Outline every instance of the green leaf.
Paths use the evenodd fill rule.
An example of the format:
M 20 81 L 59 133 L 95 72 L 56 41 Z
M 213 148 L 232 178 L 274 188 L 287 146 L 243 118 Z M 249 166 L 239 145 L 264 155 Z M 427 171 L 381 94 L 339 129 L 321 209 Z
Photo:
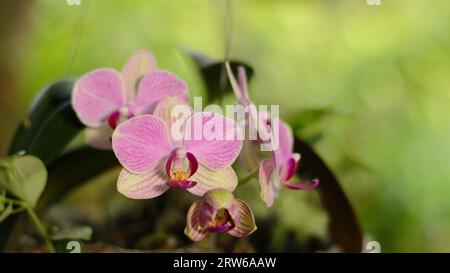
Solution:
M 82 185 L 86 182 L 105 172 L 120 165 L 112 151 L 108 150 L 99 150 L 88 147 L 81 147 L 65 154 L 49 166 L 48 186 L 41 199 L 37 207 L 41 209 L 62 198 L 72 190 Z
M 206 87 L 207 93 L 207 99 L 209 103 L 215 100 L 220 100 L 226 94 L 232 92 L 232 88 L 227 76 L 225 65 L 223 61 L 215 60 L 204 55 L 200 53 L 195 52 L 184 49 L 183 51 L 195 62 L 198 68 Z M 254 73 L 253 69 L 249 65 L 239 61 L 234 60 L 230 60 L 230 65 L 233 73 L 237 75 L 237 68 L 240 66 L 246 67 L 245 68 L 249 82 Z
M 6 196 L 6 191 L 4 188 L 3 190 L 0 183 L 0 214 L 4 209 L 5 211 L 5 201 L 4 203 L 1 199 L 2 197 L 5 198 Z M 2 172 L 2 168 L 0 168 L 0 179 L 2 179 L 1 172 Z
M 59 230 L 52 235 L 51 239 L 56 241 L 60 240 L 64 240 L 68 239 L 73 240 L 77 240 L 90 241 L 93 233 L 93 231 L 92 227 L 88 226 L 80 226 L 76 227 L 73 227 Z
M 10 203 L 2 210 L 0 210 L 0 225 L 13 211 L 13 205 L 14 204 Z
M 48 168 L 48 174 L 47 188 L 42 195 L 37 206 L 38 211 L 44 210 L 47 206 L 64 197 L 76 188 L 82 185 L 86 182 L 103 173 L 119 165 L 112 151 L 97 150 L 89 147 L 83 147 L 66 153 L 51 164 Z M 10 217 L 4 224 L 0 225 L 0 252 L 7 250 L 12 248 L 17 240 L 20 233 L 24 228 L 23 221 L 23 213 Z
M 18 198 L 26 202 L 30 207 L 34 208 L 45 187 L 47 180 L 47 171 L 42 161 L 36 157 L 32 156 L 13 156 L 3 160 L 0 164 L 0 183 L 8 192 L 14 195 Z
M 320 178 L 320 183 L 317 189 L 319 193 L 319 197 L 324 207 L 329 219 L 329 232 L 333 241 L 345 252 L 361 252 L 363 236 L 356 216 L 351 204 L 340 185 L 336 177 L 316 152 L 306 143 L 296 137 L 295 142 L 294 150 L 302 155 L 302 159 L 300 167 L 297 172 L 299 176 L 311 179 L 316 178 Z
M 47 166 L 63 153 L 63 151 L 72 140 L 84 127 L 79 121 L 71 106 L 71 93 L 74 82 L 73 80 L 63 80 L 50 85 L 41 92 L 32 104 L 28 116 L 16 131 L 10 149 L 10 154 L 23 153 L 34 155 L 41 158 Z

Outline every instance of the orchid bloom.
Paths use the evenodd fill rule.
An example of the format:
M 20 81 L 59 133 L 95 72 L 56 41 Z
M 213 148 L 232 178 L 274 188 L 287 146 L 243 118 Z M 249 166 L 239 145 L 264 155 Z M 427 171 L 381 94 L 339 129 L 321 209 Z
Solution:
M 117 185 L 118 191 L 130 198 L 137 199 L 146 199 L 155 197 L 160 195 L 170 188 L 183 188 L 199 196 L 214 188 L 221 188 L 233 191 L 237 185 L 237 177 L 231 165 L 237 157 L 241 149 L 242 142 L 238 136 L 240 129 L 234 121 L 214 113 L 201 112 L 193 114 L 191 109 L 187 105 L 183 105 L 189 110 L 186 117 L 174 118 L 170 113 L 174 106 L 183 106 L 179 98 L 169 97 L 160 102 L 156 107 L 153 115 L 144 115 L 133 118 L 119 125 L 112 136 L 112 146 L 117 158 L 124 168 L 119 176 Z M 173 128 L 178 124 L 177 132 L 181 132 L 181 139 L 173 138 Z
M 298 182 L 294 183 L 288 181 L 295 175 L 300 159 L 300 154 L 296 153 L 293 153 L 293 147 L 294 141 L 291 128 L 284 122 L 279 121 L 279 144 L 277 149 L 271 153 L 271 156 L 261 162 L 259 170 L 259 178 L 261 190 L 261 197 L 268 207 L 272 205 L 274 199 L 277 195 L 282 185 L 290 189 L 299 190 L 313 189 L 317 187 L 319 183 L 319 179 L 315 179 L 309 183 Z
M 242 237 L 250 235 L 257 229 L 252 211 L 245 202 L 234 197 L 232 193 L 226 190 L 220 189 L 215 189 L 205 193 L 202 199 L 193 203 L 188 212 L 187 217 L 187 224 L 185 229 L 185 233 L 191 240 L 198 241 L 205 237 L 207 233 L 225 232 L 236 237 Z
M 252 141 L 248 141 L 244 143 L 243 152 L 244 162 L 247 166 L 252 163 L 255 164 L 259 163 L 258 152 L 259 144 L 264 140 L 268 139 L 273 140 L 276 136 L 274 135 L 276 131 L 271 127 L 278 126 L 278 147 L 272 151 L 270 157 L 261 161 L 259 165 L 259 178 L 261 190 L 261 199 L 265 202 L 268 207 L 272 206 L 274 199 L 282 186 L 292 189 L 299 190 L 312 189 L 318 186 L 320 180 L 316 179 L 307 184 L 301 183 L 290 183 L 289 181 L 294 175 L 298 167 L 300 158 L 300 154 L 293 152 L 294 139 L 290 126 L 278 119 L 273 119 L 274 125 L 270 120 L 270 114 L 266 112 L 257 113 L 250 108 L 254 107 L 254 103 L 250 100 L 248 93 L 248 87 L 246 73 L 243 67 L 238 67 L 239 79 L 239 83 L 235 78 L 228 63 L 226 65 L 229 79 L 239 103 L 245 107 L 250 107 L 248 114 L 245 121 L 250 127 L 257 128 L 258 140 Z M 261 134 L 268 134 L 271 136 L 265 135 Z
M 121 73 L 113 69 L 106 68 L 94 70 L 79 79 L 75 84 L 72 95 L 72 105 L 80 121 L 87 126 L 86 133 L 86 140 L 91 146 L 102 149 L 111 149 L 111 135 L 118 124 L 134 116 L 152 113 L 157 103 L 162 99 L 168 96 L 178 96 L 187 101 L 188 97 L 187 85 L 175 75 L 167 71 L 157 69 L 155 60 L 151 52 L 144 50 L 139 50 L 134 53 L 122 69 Z

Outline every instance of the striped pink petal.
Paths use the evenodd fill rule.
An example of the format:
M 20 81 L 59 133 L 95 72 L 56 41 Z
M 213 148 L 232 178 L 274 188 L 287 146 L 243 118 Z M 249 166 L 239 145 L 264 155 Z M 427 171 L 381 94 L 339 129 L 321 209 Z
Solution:
M 200 225 L 200 212 L 202 205 L 203 201 L 196 201 L 190 208 L 187 215 L 187 223 L 184 231 L 185 235 L 189 237 L 190 239 L 194 241 L 198 241 L 204 238 L 206 234 L 206 232 Z
M 74 87 L 72 95 L 72 105 L 81 122 L 90 127 L 97 127 L 108 118 L 111 114 L 119 109 L 123 105 L 125 105 L 126 101 L 123 82 L 121 75 L 116 71 L 112 69 L 99 69 L 87 74 L 77 81 Z
M 146 50 L 139 50 L 134 52 L 123 68 L 122 70 L 122 74 L 124 81 L 125 87 L 125 91 L 128 103 L 133 103 L 135 100 L 137 92 L 137 88 L 141 79 L 147 74 L 156 69 L 157 66 L 156 61 L 153 55 L 150 51 Z
M 166 97 L 171 96 L 179 96 L 188 102 L 188 93 L 186 83 L 170 72 L 162 70 L 156 70 L 143 77 L 139 84 L 138 91 L 135 103 L 133 107 L 133 112 L 136 114 L 152 113 L 157 103 Z
M 235 227 L 227 233 L 231 235 L 237 237 L 244 237 L 249 235 L 253 233 L 257 228 L 255 221 L 254 216 L 251 210 L 245 202 L 239 199 L 235 198 L 234 201 L 234 205 L 239 215 L 239 219 L 234 221 Z
M 268 207 L 271 207 L 274 199 L 277 195 L 280 188 L 281 181 L 281 177 L 276 168 L 275 163 L 273 158 L 269 158 L 262 161 L 260 165 L 259 174 L 259 178 L 261 191 L 260 193 L 261 199 L 265 202 Z
M 277 153 L 279 156 L 281 161 L 285 161 L 293 155 L 293 150 L 294 140 L 292 130 L 289 125 L 279 120 L 279 132 L 278 137 L 279 145 Z
M 231 192 L 236 188 L 238 180 L 237 176 L 235 172 L 231 166 L 226 167 L 222 169 L 217 170 L 213 170 L 200 164 L 197 170 L 189 179 L 198 183 L 195 187 L 189 188 L 188 191 L 194 194 L 199 196 L 203 196 L 207 192 L 214 189 L 223 189 L 227 190 Z
M 166 185 L 167 177 L 165 174 L 163 166 L 159 163 L 159 167 L 152 169 L 148 172 L 143 174 L 135 174 L 123 169 L 120 174 L 118 179 L 117 186 L 118 191 L 129 198 L 136 199 L 148 199 L 156 197 L 164 193 L 170 187 Z
M 240 129 L 234 121 L 215 113 L 201 112 L 195 114 L 186 121 L 184 143 L 185 149 L 195 155 L 195 156 L 199 161 L 199 163 L 213 169 L 220 169 L 231 165 L 238 156 L 242 146 L 242 137 Z
M 150 115 L 142 115 L 131 119 L 119 125 L 114 132 L 112 139 L 112 145 L 116 156 L 124 168 L 131 172 L 138 173 L 144 173 L 149 171 L 164 158 L 168 156 L 173 149 L 168 133 L 167 127 L 164 121 L 157 117 Z

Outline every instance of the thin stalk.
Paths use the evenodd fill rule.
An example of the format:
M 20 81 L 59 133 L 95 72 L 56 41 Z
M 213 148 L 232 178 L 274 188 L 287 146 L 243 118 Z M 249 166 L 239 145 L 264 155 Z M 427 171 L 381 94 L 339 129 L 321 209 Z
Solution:
M 46 230 L 43 225 L 41 221 L 33 209 L 26 204 L 24 204 L 25 207 L 36 229 L 36 230 L 40 235 L 44 241 L 49 252 L 54 253 L 56 252 L 52 242 L 51 241 Z
M 259 172 L 259 168 L 260 167 L 256 168 L 251 172 L 245 176 L 239 179 L 238 182 L 238 186 L 244 185 L 245 184 L 250 181 L 254 178 L 256 178 Z

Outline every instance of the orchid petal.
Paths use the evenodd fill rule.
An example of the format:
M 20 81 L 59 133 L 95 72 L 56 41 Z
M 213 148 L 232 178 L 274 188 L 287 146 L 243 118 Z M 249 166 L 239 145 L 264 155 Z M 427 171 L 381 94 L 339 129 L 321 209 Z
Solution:
M 242 104 L 244 95 L 243 94 L 244 91 L 242 90 L 240 85 L 236 79 L 234 75 L 230 65 L 228 61 L 224 63 L 225 64 L 227 72 L 228 78 L 232 87 L 233 93 L 234 91 L 235 96 L 239 102 L 240 104 L 241 102 Z
M 187 152 L 186 155 L 186 157 L 189 162 L 189 170 L 190 172 L 189 177 L 190 177 L 196 173 L 199 167 L 199 164 L 197 160 L 193 154 L 189 152 Z
M 113 129 L 105 122 L 106 123 L 102 123 L 99 127 L 87 127 L 85 130 L 85 137 L 86 143 L 87 143 L 92 147 L 99 149 L 110 150 L 112 147 L 111 141 L 111 137 L 113 133 Z
M 287 181 L 293 177 L 298 167 L 298 163 L 300 159 L 300 154 L 296 153 L 295 153 L 291 155 L 291 156 L 285 163 L 282 168 L 283 170 L 282 179 L 283 181 Z
M 92 127 L 97 127 L 110 116 L 113 112 L 117 111 L 120 107 L 126 103 L 123 82 L 121 75 L 116 71 L 112 69 L 99 69 L 87 74 L 78 80 L 74 87 L 72 95 L 72 105 L 79 119 L 86 125 Z
M 133 107 L 133 111 L 135 114 L 152 113 L 157 103 L 167 96 L 179 96 L 186 101 L 188 101 L 188 97 L 187 86 L 185 82 L 170 72 L 161 70 L 157 70 L 143 77 L 139 85 L 135 103 Z
M 120 163 L 128 170 L 135 173 L 144 173 L 150 170 L 173 150 L 166 125 L 160 118 L 150 115 L 143 115 L 131 119 L 119 125 L 114 132 L 112 139 L 112 143 L 113 149 Z
M 224 117 L 215 113 L 200 112 L 195 114 L 186 121 L 184 144 L 185 149 L 195 155 L 201 165 L 202 164 L 213 169 L 220 169 L 228 166 L 232 164 L 238 156 L 242 146 L 242 137 L 240 129 L 234 121 Z
M 307 190 L 314 189 L 319 186 L 320 180 L 316 178 L 311 181 L 307 183 L 305 183 L 301 181 L 293 183 L 292 183 L 286 182 L 288 181 L 283 182 L 283 185 L 291 189 L 296 190 Z
M 215 189 L 205 193 L 203 196 L 203 201 L 199 217 L 200 217 L 200 226 L 203 228 L 207 228 L 216 213 L 220 209 L 226 209 L 228 210 L 233 207 L 234 201 L 234 197 L 231 192 L 224 189 Z
M 211 206 L 215 209 L 225 208 L 226 209 L 230 208 L 233 204 L 234 198 L 233 194 L 231 192 L 224 189 L 215 189 L 205 193 L 203 196 L 203 199 L 205 203 L 210 205 Z
M 168 126 L 169 129 L 171 129 L 173 124 L 176 123 L 184 124 L 184 121 L 193 114 L 193 109 L 188 105 L 183 97 L 177 96 L 170 96 L 161 100 L 156 106 L 152 114 L 164 120 Z M 181 108 L 174 108 L 179 107 Z
M 195 201 L 197 202 L 193 203 L 189 209 L 187 216 L 187 223 L 184 231 L 185 235 L 189 237 L 190 239 L 194 241 L 198 241 L 204 238 L 207 232 L 203 230 L 200 225 L 200 212 L 202 205 L 203 201 Z
M 280 177 L 276 169 L 275 162 L 273 158 L 269 158 L 262 161 L 260 165 L 259 176 L 260 185 L 261 189 L 260 195 L 262 200 L 265 202 L 268 207 L 271 207 L 274 199 L 278 193 L 279 189 L 280 181 Z
M 207 192 L 214 189 L 218 189 L 218 188 L 227 190 L 231 192 L 236 188 L 238 180 L 237 176 L 235 172 L 231 166 L 221 169 L 217 170 L 213 170 L 205 166 L 199 165 L 198 169 L 190 179 L 190 180 L 195 181 L 199 184 L 187 190 L 196 195 L 201 196 Z
M 197 182 L 188 180 L 181 181 L 173 180 L 169 180 L 169 182 L 167 182 L 167 184 L 170 188 L 177 189 L 191 189 L 191 188 L 196 186 L 197 184 Z
M 227 232 L 229 234 L 236 237 L 242 237 L 247 236 L 254 232 L 257 228 L 255 221 L 254 216 L 251 210 L 245 202 L 239 199 L 235 198 L 234 200 L 234 204 L 236 207 L 239 214 L 239 220 L 234 220 L 235 226 L 234 228 Z
M 276 153 L 280 156 L 280 160 L 284 161 L 291 157 L 293 152 L 294 139 L 293 136 L 292 130 L 289 125 L 279 120 L 279 138 L 278 153 Z
M 139 50 L 134 52 L 123 68 L 122 71 L 122 75 L 124 80 L 125 90 L 126 95 L 128 103 L 134 103 L 136 95 L 140 80 L 147 74 L 156 69 L 157 66 L 156 61 L 153 55 L 150 51 L 146 50 Z
M 160 163 L 157 168 L 152 169 L 148 172 L 144 174 L 135 174 L 123 169 L 120 174 L 118 179 L 117 186 L 118 191 L 129 198 L 136 199 L 148 199 L 156 197 L 164 193 L 170 187 L 166 185 L 167 177 L 164 172 L 164 169 Z

